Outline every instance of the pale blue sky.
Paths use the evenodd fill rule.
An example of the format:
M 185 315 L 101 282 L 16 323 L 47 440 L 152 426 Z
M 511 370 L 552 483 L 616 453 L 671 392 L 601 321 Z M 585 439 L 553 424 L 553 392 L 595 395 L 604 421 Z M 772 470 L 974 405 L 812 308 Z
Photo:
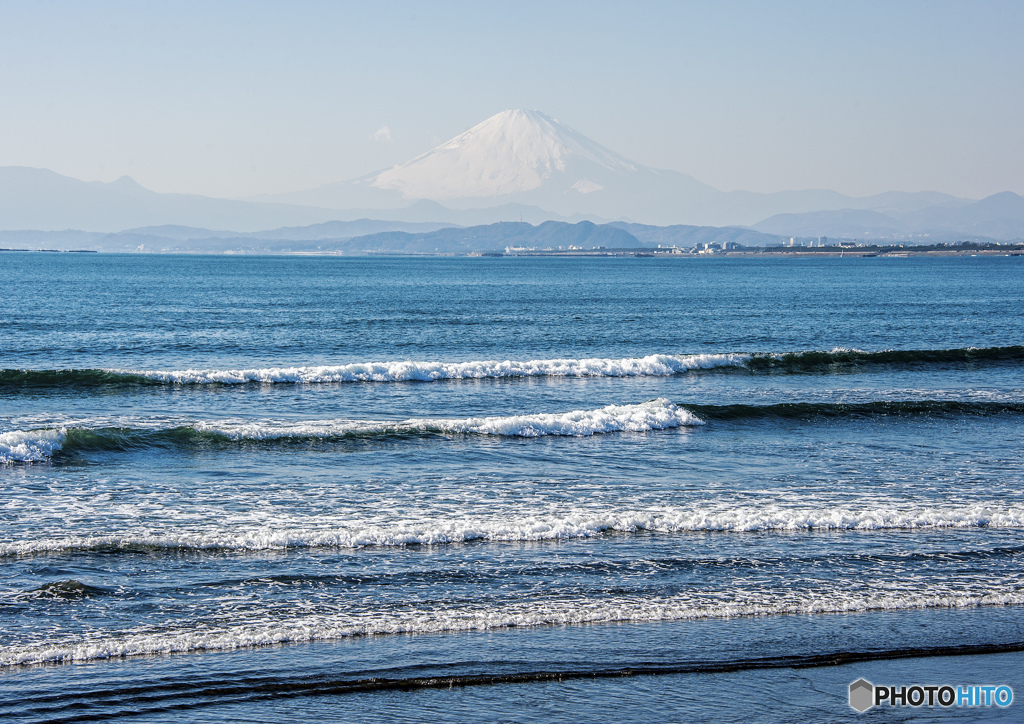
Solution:
M 512 2 L 500 3 L 138 2 L 0 2 L 0 165 L 35 165 L 87 180 L 112 180 L 126 173 L 153 190 L 235 197 L 296 190 L 351 178 L 406 160 L 503 109 L 536 107 L 627 157 L 648 165 L 685 172 L 722 189 L 832 188 L 855 196 L 890 190 L 935 190 L 976 198 L 1001 190 L 1024 191 L 1024 2 Z M 373 140 L 374 133 L 386 125 L 392 141 Z

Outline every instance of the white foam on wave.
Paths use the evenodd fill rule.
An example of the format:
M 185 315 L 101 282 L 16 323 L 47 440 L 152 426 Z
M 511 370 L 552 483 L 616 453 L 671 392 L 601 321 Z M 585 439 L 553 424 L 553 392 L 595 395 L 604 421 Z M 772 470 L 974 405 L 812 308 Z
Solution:
M 185 424 L 163 423 L 166 429 L 190 427 L 198 431 L 217 433 L 236 440 L 279 440 L 293 438 L 327 438 L 359 434 L 401 434 L 430 432 L 524 437 L 559 436 L 590 436 L 595 434 L 626 431 L 637 432 L 704 424 L 700 418 L 665 399 L 660 398 L 643 403 L 630 405 L 611 405 L 595 410 L 579 410 L 562 413 L 548 413 L 454 419 L 438 418 L 413 418 L 401 421 L 365 421 L 339 420 L 296 422 L 266 421 L 226 421 Z M 67 428 L 8 432 L 0 435 L 0 463 L 41 461 L 60 450 L 67 437 Z M 160 424 L 147 424 L 140 430 L 159 431 Z
M 0 433 L 0 464 L 16 462 L 35 462 L 44 461 L 56 452 L 60 450 L 66 436 L 65 429 L 50 429 L 46 430 L 24 431 L 19 430 Z
M 779 596 L 766 592 L 729 601 L 681 596 L 642 600 L 636 598 L 559 600 L 515 603 L 499 606 L 462 609 L 429 609 L 325 614 L 301 616 L 286 621 L 272 615 L 261 621 L 166 631 L 124 633 L 57 642 L 0 647 L 0 667 L 46 663 L 66 663 L 144 655 L 239 649 L 282 644 L 335 640 L 366 635 L 449 633 L 498 629 L 609 623 L 670 621 L 755 616 L 841 613 L 1024 604 L 1024 592 L 1009 586 L 994 585 L 967 593 L 943 585 L 929 591 L 871 594 L 836 591 Z
M 607 358 L 559 359 L 521 361 L 503 360 L 453 362 L 405 361 L 356 363 L 332 366 L 305 366 L 218 370 L 214 369 L 160 370 L 109 370 L 116 373 L 138 375 L 162 382 L 185 384 L 306 383 L 432 381 L 440 380 L 546 376 L 573 377 L 596 377 L 669 376 L 690 370 L 743 366 L 752 356 L 748 354 L 728 353 L 724 354 L 673 355 L 656 354 L 638 358 L 611 359 Z
M 270 440 L 294 437 L 330 437 L 353 434 L 433 432 L 527 437 L 554 436 L 588 436 L 601 433 L 624 431 L 643 432 L 652 430 L 704 424 L 698 417 L 662 397 L 644 403 L 629 405 L 611 405 L 595 410 L 579 410 L 562 413 L 548 413 L 455 419 L 437 418 L 413 418 L 401 421 L 350 421 L 346 420 L 296 423 L 263 422 L 223 423 L 199 423 L 195 429 L 220 433 L 234 439 Z
M 54 537 L 0 543 L 0 555 L 21 555 L 61 550 L 144 547 L 173 549 L 258 551 L 297 548 L 392 546 L 457 544 L 475 541 L 513 542 L 580 539 L 611 533 L 641 533 L 679 534 L 709 532 L 732 533 L 822 531 L 876 531 L 915 529 L 1024 528 L 1024 506 L 976 504 L 951 507 L 918 506 L 896 507 L 789 507 L 777 505 L 692 506 L 651 510 L 619 511 L 586 511 L 518 516 L 461 517 L 445 516 L 414 523 L 370 524 L 357 522 L 318 528 L 314 519 L 306 519 L 306 524 L 152 533 L 131 532 Z

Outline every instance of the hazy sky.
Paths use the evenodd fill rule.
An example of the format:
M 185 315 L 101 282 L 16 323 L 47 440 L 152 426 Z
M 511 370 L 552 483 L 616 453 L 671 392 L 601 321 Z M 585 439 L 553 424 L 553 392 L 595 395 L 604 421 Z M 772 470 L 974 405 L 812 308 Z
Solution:
M 126 173 L 153 190 L 234 197 L 303 189 L 358 176 L 402 162 L 506 108 L 534 108 L 546 112 L 622 155 L 651 166 L 682 171 L 726 191 L 830 188 L 857 196 L 889 190 L 938 190 L 975 199 L 1001 190 L 1024 191 L 1024 2 L 668 2 L 358 2 L 0 2 L 0 164 L 43 167 L 86 180 L 112 180 Z

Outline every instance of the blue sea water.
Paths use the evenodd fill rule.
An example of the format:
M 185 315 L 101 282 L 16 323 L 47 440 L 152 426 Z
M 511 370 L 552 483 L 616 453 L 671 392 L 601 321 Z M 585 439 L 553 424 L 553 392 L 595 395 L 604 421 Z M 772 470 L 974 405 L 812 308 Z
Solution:
M 856 719 L 845 686 L 861 676 L 899 683 L 1005 684 L 1024 696 L 1024 345 L 1024 261 L 1020 258 L 783 259 L 237 257 L 6 253 L 0 262 L 0 715 L 12 721 L 249 721 L 324 720 L 579 721 Z M 1024 699 L 1007 709 L 874 710 L 874 718 L 1012 718 Z

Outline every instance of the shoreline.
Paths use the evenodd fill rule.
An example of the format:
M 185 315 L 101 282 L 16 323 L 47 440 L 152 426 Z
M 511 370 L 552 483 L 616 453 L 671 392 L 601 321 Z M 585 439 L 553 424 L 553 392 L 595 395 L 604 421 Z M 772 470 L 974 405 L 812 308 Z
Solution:
M 829 248 L 754 248 L 722 250 L 683 251 L 675 249 L 656 249 L 640 248 L 618 249 L 529 250 L 506 252 L 446 252 L 424 253 L 393 251 L 343 251 L 339 250 L 289 251 L 231 250 L 225 251 L 182 250 L 140 251 L 112 251 L 89 249 L 50 249 L 0 248 L 0 252 L 23 253 L 46 253 L 142 255 L 241 256 L 324 257 L 416 257 L 479 258 L 554 257 L 592 258 L 621 257 L 672 259 L 731 258 L 887 258 L 932 257 L 1024 257 L 1024 243 L 998 248 L 977 248 L 917 249 L 905 247 L 854 247 L 841 249 Z
M 710 253 L 684 253 L 655 250 L 548 251 L 520 252 L 499 255 L 510 257 L 542 257 L 546 256 L 561 257 L 597 257 L 624 256 L 658 258 L 829 258 L 859 257 L 864 258 L 880 257 L 891 258 L 926 257 L 1024 256 L 1024 249 L 1004 250 L 933 250 L 919 251 L 908 249 L 901 249 L 897 251 L 875 251 L 867 249 L 852 249 L 840 251 L 827 250 L 817 251 L 805 249 L 798 251 L 738 250 Z M 470 254 L 467 256 L 497 256 L 495 255 Z

